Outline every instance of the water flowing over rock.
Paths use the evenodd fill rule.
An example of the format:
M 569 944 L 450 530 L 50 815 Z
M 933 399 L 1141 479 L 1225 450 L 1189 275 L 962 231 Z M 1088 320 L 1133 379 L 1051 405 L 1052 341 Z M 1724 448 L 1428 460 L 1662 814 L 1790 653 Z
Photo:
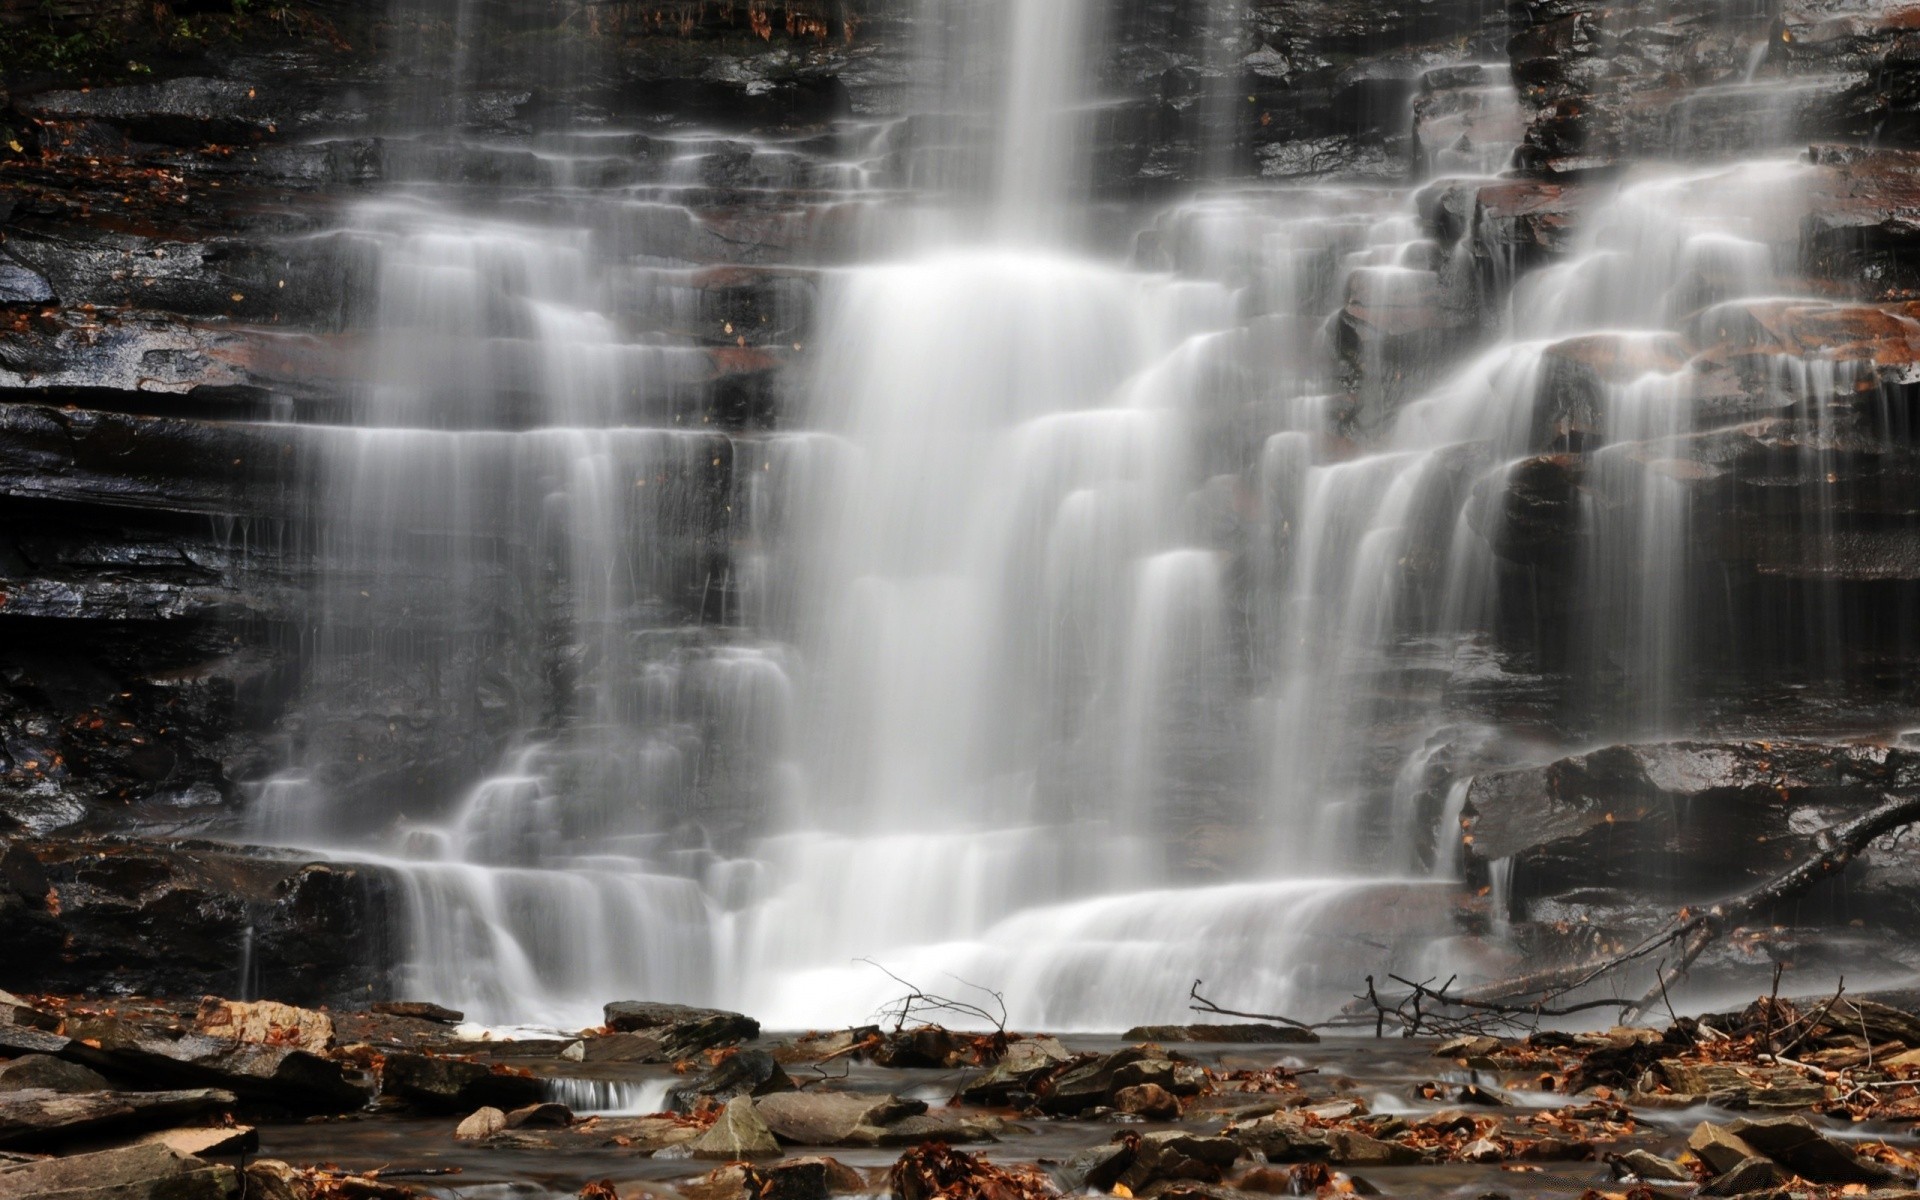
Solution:
M 902 1066 L 922 1050 L 905 1018 L 933 998 L 954 1028 L 1134 1031 L 1129 1040 L 1252 1040 L 1185 1021 L 1195 978 L 1235 1008 L 1320 1017 L 1376 976 L 1483 978 L 1584 953 L 1818 853 L 1828 827 L 1920 787 L 1911 747 L 1919 597 L 1920 95 L 1912 21 L 1895 5 L 1279 0 L 584 5 L 565 20 L 467 0 L 410 0 L 403 19 L 345 3 L 266 50 L 244 38 L 74 87 L 43 72 L 1 85 L 0 290 L 0 921 L 20 933 L 0 986 L 245 997 L 303 1006 L 431 996 L 429 1020 L 613 1031 L 579 1040 L 582 1065 L 682 1063 L 780 1029 L 903 1019 L 874 1056 Z M 1875 972 L 1912 959 L 1920 858 L 1883 841 L 1778 922 Z M 924 1062 L 983 1068 L 964 1093 L 1061 1111 L 1179 1103 L 1166 1057 L 1071 1062 L 1017 1039 L 997 1064 L 949 1033 Z M 386 1093 L 447 1114 L 541 1098 L 477 1064 L 392 1054 Z M 246 1050 L 118 1048 L 246 1077 L 327 1032 L 241 1005 L 209 1012 Z M 760 1145 L 749 1116 L 786 1073 L 750 1047 L 691 1076 L 674 1106 L 730 1097 L 727 1144 Z M 1754 967 L 1730 951 L 1701 973 Z

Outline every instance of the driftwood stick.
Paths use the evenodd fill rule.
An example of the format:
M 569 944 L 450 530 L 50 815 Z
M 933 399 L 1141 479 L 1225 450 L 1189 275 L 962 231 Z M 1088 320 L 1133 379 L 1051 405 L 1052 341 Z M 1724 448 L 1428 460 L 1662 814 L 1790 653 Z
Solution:
M 1822 833 L 1820 852 L 1779 876 L 1747 892 L 1713 906 L 1684 922 L 1675 933 L 1685 938 L 1685 950 L 1673 974 L 1681 978 L 1708 946 L 1761 911 L 1800 894 L 1844 869 L 1875 840 L 1889 832 L 1920 820 L 1920 795 L 1893 798 L 1865 814 Z M 1628 1014 L 1635 1017 L 1658 1000 L 1660 991 L 1657 986 L 1637 1002 Z
M 1282 1015 L 1239 1011 L 1222 1008 L 1199 993 L 1198 989 L 1205 983 L 1197 978 L 1191 986 L 1189 996 L 1195 1003 L 1189 1006 L 1192 1011 L 1257 1020 L 1272 1021 L 1288 1026 L 1305 1030 L 1311 1030 L 1322 1027 Z

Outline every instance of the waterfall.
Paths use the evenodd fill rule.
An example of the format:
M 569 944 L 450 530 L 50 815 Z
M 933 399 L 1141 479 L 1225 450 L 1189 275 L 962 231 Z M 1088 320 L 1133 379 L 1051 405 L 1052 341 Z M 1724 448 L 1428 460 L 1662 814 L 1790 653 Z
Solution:
M 1183 1017 L 1190 980 L 1235 972 L 1232 1000 L 1311 1015 L 1450 937 L 1465 786 L 1432 779 L 1435 730 L 1457 721 L 1447 683 L 1486 669 L 1489 629 L 1523 623 L 1529 555 L 1572 555 L 1583 598 L 1575 627 L 1539 633 L 1539 655 L 1587 681 L 1593 726 L 1674 733 L 1684 725 L 1706 574 L 1690 552 L 1702 378 L 1682 337 L 1705 312 L 1782 293 L 1804 168 L 1784 161 L 1641 170 L 1599 185 L 1561 262 L 1521 275 L 1508 312 L 1481 327 L 1461 310 L 1508 280 L 1484 278 L 1486 228 L 1437 232 L 1430 190 L 1349 183 L 1275 186 L 1237 180 L 1127 216 L 1134 237 L 1104 240 L 1092 197 L 1107 6 L 1088 0 L 1000 0 L 992 13 L 922 0 L 920 60 L 943 70 L 906 88 L 920 121 L 862 116 L 793 140 L 589 122 L 515 131 L 508 150 L 465 128 L 395 141 L 404 180 L 354 207 L 335 236 L 364 263 L 361 335 L 342 347 L 355 411 L 316 436 L 316 613 L 291 762 L 256 797 L 254 836 L 379 864 L 398 880 L 408 945 L 400 989 L 492 1022 L 594 1023 L 604 1001 L 632 998 L 738 1006 L 778 1029 L 862 1020 L 899 987 L 872 964 L 933 987 L 950 976 L 1004 994 L 1016 1024 L 1094 1030 Z M 1467 60 L 1427 71 L 1412 102 L 1413 158 L 1441 187 L 1490 185 L 1520 144 L 1520 102 L 1506 66 Z M 1534 546 L 1517 494 L 1572 471 L 1570 532 Z M 1776 396 L 1803 403 L 1852 386 L 1844 367 L 1787 354 L 1772 366 Z M 697 197 L 733 187 L 762 247 L 747 257 Z M 752 279 L 806 311 L 715 307 L 721 276 Z M 1238 9 L 1215 2 L 1204 65 L 1232 76 Z M 435 747 L 430 771 L 389 775 L 364 765 L 421 734 Z M 1203 127 L 1238 121 L 1238 87 L 1202 105 Z M 1241 156 L 1216 144 L 1200 156 L 1221 171 Z M 712 419 L 721 385 L 743 416 Z

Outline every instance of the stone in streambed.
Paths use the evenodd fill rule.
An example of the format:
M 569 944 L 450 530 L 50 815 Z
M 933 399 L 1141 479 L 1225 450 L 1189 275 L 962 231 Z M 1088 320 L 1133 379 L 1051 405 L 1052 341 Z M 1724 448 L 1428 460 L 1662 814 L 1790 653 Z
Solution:
M 1413 1165 L 1422 1161 L 1421 1153 L 1408 1146 L 1348 1130 L 1335 1129 L 1329 1132 L 1328 1141 L 1330 1152 L 1327 1160 L 1338 1166 L 1375 1167 Z
M 1295 1044 L 1319 1042 L 1319 1036 L 1310 1030 L 1265 1023 L 1235 1023 L 1229 1024 L 1156 1025 L 1134 1027 L 1123 1034 L 1124 1040 L 1141 1042 L 1275 1044 Z
M 92 1092 L 73 1094 L 37 1089 L 0 1093 L 0 1147 L 42 1148 L 79 1135 L 170 1126 L 184 1120 L 222 1112 L 237 1102 L 234 1093 L 211 1089 L 153 1092 Z
M 316 1054 L 323 1053 L 334 1044 L 334 1030 L 331 1018 L 325 1013 L 270 1001 L 240 1002 L 208 997 L 202 1001 L 196 1017 L 196 1026 L 202 1033 L 243 1042 L 290 1047 Z
M 298 1110 L 337 1112 L 360 1108 L 368 1098 L 368 1089 L 349 1077 L 344 1064 L 294 1047 L 250 1043 L 198 1034 L 152 1028 L 108 1018 L 72 1024 L 58 1049 L 50 1051 L 113 1075 L 165 1085 L 217 1087 Z
M 1140 1116 L 1153 1120 L 1176 1120 L 1181 1111 L 1178 1099 L 1164 1087 L 1156 1083 L 1144 1083 L 1118 1089 L 1113 1096 L 1114 1107 L 1123 1113 Z
M 563 1128 L 571 1126 L 575 1120 L 575 1115 L 566 1105 L 555 1102 L 542 1102 L 521 1107 L 506 1114 L 506 1128 L 517 1129 L 528 1127 L 542 1127 Z
M 821 1146 L 838 1145 L 850 1140 L 864 1127 L 879 1128 L 928 1111 L 925 1102 L 902 1100 L 894 1096 L 843 1092 L 811 1092 L 789 1091 L 760 1097 L 755 1103 L 756 1111 L 774 1135 L 787 1142 L 800 1145 Z
M 454 1025 L 465 1020 L 465 1013 L 433 1003 L 414 1001 L 385 1001 L 372 1004 L 369 1010 L 375 1014 L 431 1021 L 436 1023 Z
M 163 1145 L 183 1155 L 202 1156 L 235 1156 L 251 1154 L 259 1149 L 258 1131 L 252 1126 L 234 1125 L 207 1127 L 186 1127 L 154 1131 L 135 1138 L 134 1145 L 153 1144 Z
M 65 1093 L 78 1093 L 107 1090 L 111 1086 L 104 1076 L 82 1065 L 69 1062 L 47 1054 L 27 1054 L 0 1066 L 0 1091 L 17 1091 L 31 1089 L 41 1089 Z
M 737 1097 L 729 1102 L 714 1125 L 689 1145 L 694 1157 L 709 1158 L 738 1159 L 779 1153 L 779 1147 L 772 1132 L 756 1111 L 754 1101 L 748 1097 Z
M 768 1164 L 732 1163 L 716 1169 L 702 1179 L 680 1186 L 679 1191 L 689 1200 L 823 1200 L 830 1195 L 866 1191 L 866 1181 L 857 1173 L 832 1159 L 808 1157 Z
M 148 1143 L 0 1168 L 0 1200 L 176 1200 L 231 1200 L 239 1188 L 232 1167 L 210 1164 L 159 1143 Z
M 1826 1184 L 1884 1184 L 1894 1177 L 1893 1173 L 1880 1165 L 1861 1158 L 1848 1146 L 1823 1134 L 1802 1116 L 1736 1120 L 1726 1127 L 1726 1133 L 1753 1147 L 1759 1154 L 1776 1162 L 1809 1181 Z
M 11 258 L 0 255 L 0 307 L 40 307 L 58 302 L 57 297 L 51 284 L 44 275 Z
M 644 1034 L 654 1039 L 660 1058 L 654 1061 L 676 1061 L 704 1050 L 751 1040 L 759 1037 L 760 1027 L 757 1021 L 736 1012 L 638 1001 L 618 1001 L 604 1006 L 605 1024 L 617 1034 Z M 594 1059 L 592 1043 L 587 1049 L 589 1061 Z
M 1718 1197 L 1734 1197 L 1773 1188 L 1786 1181 L 1787 1176 L 1778 1165 L 1763 1157 L 1751 1157 L 1742 1160 L 1702 1188 L 1698 1195 Z
M 1133 1141 L 1133 1159 L 1119 1177 L 1118 1183 L 1137 1195 L 1152 1184 L 1181 1180 L 1218 1184 L 1226 1169 L 1243 1155 L 1242 1147 L 1230 1139 L 1173 1130 L 1146 1134 Z
M 489 1106 L 509 1110 L 545 1100 L 545 1084 L 537 1078 L 494 1071 L 485 1065 L 464 1060 L 411 1054 L 388 1054 L 381 1075 L 381 1092 L 429 1112 L 461 1112 Z
M 0 989 L 0 1025 L 15 1025 L 50 1032 L 57 1031 L 60 1025 L 60 1017 L 34 1007 L 21 997 Z
M 1330 1153 L 1327 1132 L 1310 1127 L 1295 1114 L 1280 1113 L 1233 1125 L 1226 1130 L 1225 1136 L 1252 1152 L 1264 1155 L 1270 1162 L 1285 1163 L 1326 1160 Z
M 1688 1148 L 1716 1174 L 1725 1172 L 1746 1159 L 1762 1156 L 1757 1149 L 1726 1128 L 1704 1121 L 1688 1137 Z
M 694 1080 L 674 1085 L 666 1094 L 666 1109 L 673 1112 L 690 1113 L 704 1100 L 727 1100 L 743 1095 L 757 1097 L 795 1090 L 795 1084 L 770 1052 L 762 1050 L 740 1050 L 727 1057 L 711 1070 Z
M 972 1104 L 1006 1104 L 1017 1094 L 1028 1092 L 1038 1076 L 1072 1057 L 1061 1043 L 1050 1037 L 1037 1037 L 1010 1042 L 1003 1057 L 986 1072 L 967 1081 L 960 1090 L 959 1099 Z
M 993 1116 L 967 1116 L 950 1108 L 904 1117 L 884 1125 L 862 1125 L 850 1135 L 844 1144 L 860 1146 L 912 1146 L 932 1142 L 954 1145 L 997 1141 L 1012 1126 Z
M 1694 1178 L 1691 1172 L 1681 1164 L 1654 1154 L 1644 1149 L 1634 1149 L 1611 1159 L 1617 1175 L 1622 1175 L 1647 1182 L 1669 1182 L 1692 1183 Z
M 507 1128 L 507 1118 L 505 1113 L 497 1107 L 486 1106 L 478 1109 L 462 1120 L 456 1128 L 454 1134 L 455 1139 L 472 1141 L 483 1140 Z
M 1131 1047 L 1105 1055 L 1083 1055 L 1065 1064 L 1036 1083 L 1036 1105 L 1041 1111 L 1058 1115 L 1072 1114 L 1105 1103 L 1115 1089 L 1115 1076 L 1123 1067 L 1149 1059 L 1150 1055 L 1140 1047 Z

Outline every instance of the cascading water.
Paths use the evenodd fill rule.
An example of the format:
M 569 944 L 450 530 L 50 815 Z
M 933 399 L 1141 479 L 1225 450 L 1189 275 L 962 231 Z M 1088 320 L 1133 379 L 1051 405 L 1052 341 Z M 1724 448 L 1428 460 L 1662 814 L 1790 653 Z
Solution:
M 929 984 L 949 974 L 1004 993 L 1016 1024 L 1096 1029 L 1181 1017 L 1190 980 L 1227 971 L 1251 1004 L 1313 1011 L 1387 964 L 1445 952 L 1465 790 L 1420 807 L 1446 681 L 1492 668 L 1484 634 L 1510 614 L 1513 488 L 1580 456 L 1578 570 L 1592 598 L 1557 652 L 1595 686 L 1596 724 L 1669 729 L 1680 712 L 1699 574 L 1688 559 L 1688 455 L 1704 400 L 1682 336 L 1704 311 L 1783 290 L 1799 166 L 1766 162 L 1631 176 L 1587 212 L 1577 253 L 1520 281 L 1507 327 L 1489 343 L 1437 319 L 1474 270 L 1476 229 L 1446 242 L 1412 191 L 1359 185 L 1223 190 L 1160 213 L 1125 256 L 1088 251 L 1087 156 L 1103 7 L 1089 0 L 1010 0 L 1002 21 L 926 3 L 949 74 L 920 97 L 943 121 L 851 123 L 800 156 L 777 144 L 594 128 L 526 136 L 506 154 L 523 185 L 503 203 L 450 177 L 493 151 L 456 137 L 397 144 L 415 180 L 355 210 L 340 238 L 374 265 L 358 412 L 322 437 L 318 558 L 326 574 L 312 650 L 314 692 L 348 697 L 307 717 L 300 765 L 266 785 L 255 808 L 258 836 L 381 863 L 402 885 L 410 950 L 401 988 L 493 1021 L 591 1022 L 610 998 L 727 1003 L 778 1027 L 858 1021 L 898 990 L 863 958 Z M 805 363 L 773 433 L 697 428 L 688 397 L 753 351 L 695 340 L 690 246 L 705 236 L 680 202 L 723 158 L 760 188 L 804 189 L 860 227 L 836 234 L 853 263 L 818 272 L 819 310 L 791 343 Z M 1518 139 L 1518 102 L 1506 69 L 1465 62 L 1430 72 L 1412 112 L 1427 173 L 1483 176 L 1503 170 Z M 440 778 L 336 782 L 385 724 L 431 728 L 446 743 Z M 1838 386 L 1793 358 L 1774 387 L 1788 403 Z M 426 700 L 402 703 L 380 689 L 385 673 L 432 682 Z M 957 178 L 938 159 L 953 141 L 993 183 Z M 781 217 L 796 243 L 820 235 L 817 209 Z

